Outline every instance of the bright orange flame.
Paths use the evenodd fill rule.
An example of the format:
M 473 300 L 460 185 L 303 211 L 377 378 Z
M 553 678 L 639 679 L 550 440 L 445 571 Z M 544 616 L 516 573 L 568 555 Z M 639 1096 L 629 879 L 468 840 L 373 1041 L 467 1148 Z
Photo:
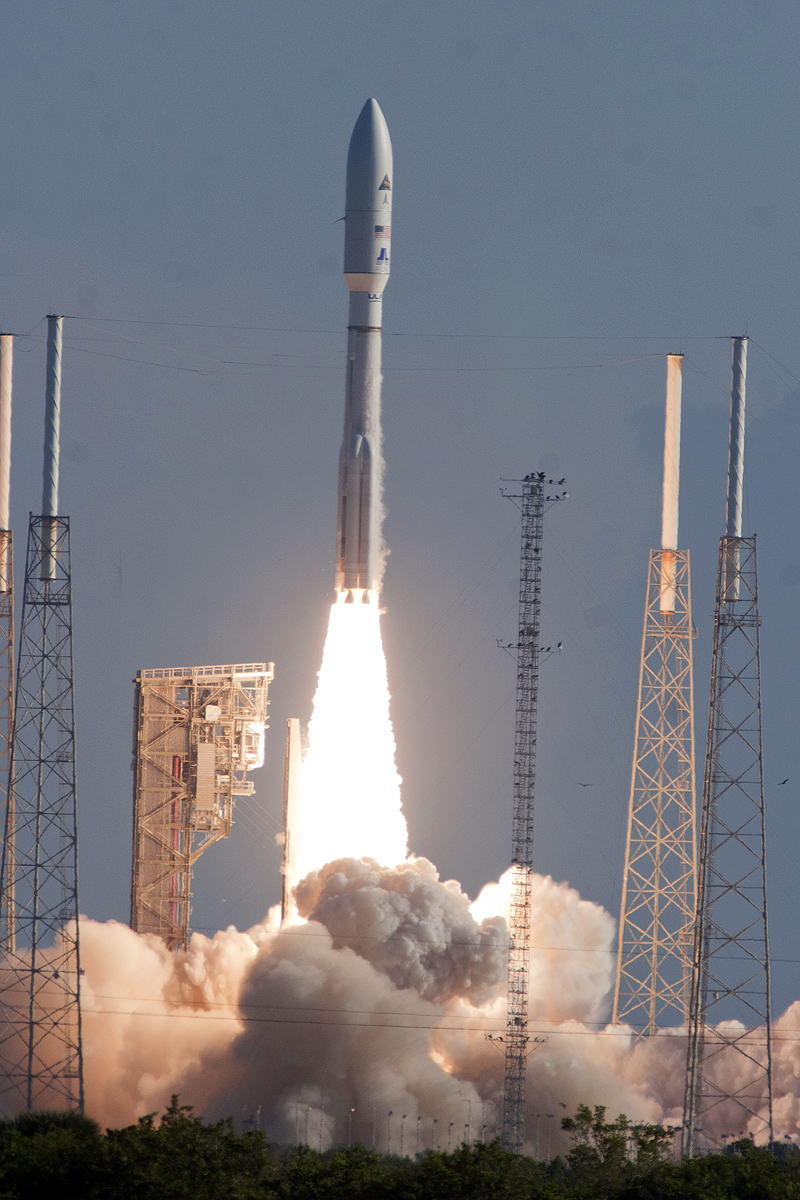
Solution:
M 389 713 L 389 694 L 377 603 L 345 603 L 342 595 L 332 610 L 308 735 L 309 745 L 301 769 L 300 807 L 293 872 L 297 878 L 339 857 L 372 857 L 381 865 L 392 866 L 405 860 L 407 853 L 407 827 L 401 808 L 400 780 L 395 763 L 395 741 Z

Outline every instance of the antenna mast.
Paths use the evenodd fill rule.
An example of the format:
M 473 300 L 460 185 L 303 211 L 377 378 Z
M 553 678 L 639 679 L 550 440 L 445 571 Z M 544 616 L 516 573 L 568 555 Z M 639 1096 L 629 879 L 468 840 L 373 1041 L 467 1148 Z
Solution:
M 502 1141 L 505 1148 L 515 1153 L 522 1153 L 525 1129 L 526 1075 L 529 1037 L 527 1032 L 530 956 L 533 832 L 537 731 L 538 680 L 540 660 L 541 563 L 544 502 L 566 498 L 566 494 L 544 497 L 546 477 L 540 473 L 526 476 L 522 483 L 522 519 L 517 657 L 516 714 L 514 760 L 514 801 L 512 847 L 512 888 L 510 912 L 507 1016 L 503 1105 Z

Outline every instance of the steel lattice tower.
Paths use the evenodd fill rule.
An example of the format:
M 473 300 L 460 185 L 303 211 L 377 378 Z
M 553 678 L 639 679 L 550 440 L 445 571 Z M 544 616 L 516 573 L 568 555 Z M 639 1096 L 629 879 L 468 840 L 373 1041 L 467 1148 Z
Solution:
M 746 355 L 746 338 L 733 340 L 733 377 L 728 482 L 727 531 L 720 544 L 703 801 L 684 1114 L 684 1154 L 692 1155 L 705 1146 L 721 1145 L 723 1136 L 746 1130 L 757 1140 L 773 1141 L 770 987 L 766 884 L 758 595 L 757 586 L 756 537 L 741 537 Z
M 0 1102 L 7 1113 L 26 1108 L 84 1108 L 81 1027 L 77 838 L 70 547 L 68 518 L 57 516 L 61 338 L 61 317 L 49 317 L 43 516 L 31 516 L 27 548 L 10 776 L 14 784 L 15 816 L 13 855 L 9 853 L 8 806 L 0 883 L 8 924 L 8 942 L 0 982 Z
M 693 635 L 689 552 L 677 550 L 681 382 L 681 356 L 668 356 L 667 409 L 665 440 L 662 548 L 650 553 L 641 658 L 613 1012 L 613 1023 L 630 1023 L 641 1033 L 653 1034 L 660 1026 L 684 1024 L 688 1012 L 695 894 L 696 846 L 695 817 L 695 755 L 692 653 Z
M 516 713 L 514 757 L 514 797 L 512 847 L 512 888 L 510 912 L 507 1020 L 505 1039 L 505 1069 L 503 1103 L 502 1141 L 505 1148 L 516 1153 L 522 1152 L 525 1129 L 526 1073 L 529 1040 L 527 1030 L 530 959 L 530 935 L 538 686 L 540 654 L 541 564 L 545 476 L 535 473 L 522 480 L 522 522 L 517 660 Z

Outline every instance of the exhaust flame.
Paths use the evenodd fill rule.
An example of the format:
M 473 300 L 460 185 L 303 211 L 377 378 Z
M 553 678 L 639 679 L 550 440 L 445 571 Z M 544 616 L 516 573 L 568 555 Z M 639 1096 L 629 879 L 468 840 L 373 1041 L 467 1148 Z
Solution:
M 297 880 L 336 859 L 369 857 L 385 867 L 404 862 L 407 852 L 407 827 L 401 808 L 400 780 L 395 763 L 395 741 L 389 713 L 389 693 L 377 604 L 345 603 L 343 594 L 332 608 L 301 774 L 301 800 L 294 866 Z

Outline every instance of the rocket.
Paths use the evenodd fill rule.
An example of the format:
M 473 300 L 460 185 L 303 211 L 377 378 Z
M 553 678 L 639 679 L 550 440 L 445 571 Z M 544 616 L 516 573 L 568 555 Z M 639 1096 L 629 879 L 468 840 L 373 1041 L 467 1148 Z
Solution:
M 390 273 L 391 216 L 393 179 L 392 149 L 387 125 L 377 101 L 369 98 L 362 109 L 351 135 L 347 160 L 344 273 L 349 291 L 349 309 L 344 434 L 340 456 L 335 586 L 339 600 L 377 604 L 383 565 L 382 516 L 382 443 L 380 410 L 382 297 Z

